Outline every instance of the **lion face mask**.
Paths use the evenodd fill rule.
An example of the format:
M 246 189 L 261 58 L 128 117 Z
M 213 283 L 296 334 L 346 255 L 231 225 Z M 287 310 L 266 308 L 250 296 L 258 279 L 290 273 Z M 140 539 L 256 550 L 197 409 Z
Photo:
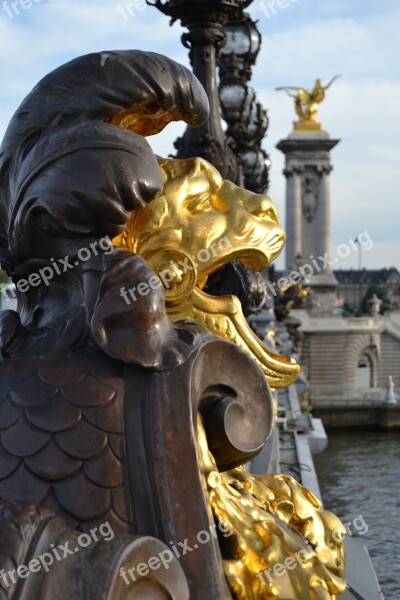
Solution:
M 233 260 L 239 260 L 249 268 L 259 271 L 269 265 L 281 252 L 285 239 L 276 208 L 269 198 L 243 189 L 223 179 L 214 167 L 201 158 L 183 160 L 159 159 L 163 180 L 162 190 L 154 200 L 141 209 L 133 211 L 125 232 L 113 240 L 116 245 L 141 256 L 159 276 L 164 289 L 168 314 L 172 321 L 192 320 L 204 326 L 214 334 L 232 341 L 251 354 L 262 369 L 272 387 L 285 387 L 297 377 L 300 368 L 291 359 L 275 355 L 256 337 L 248 326 L 242 312 L 240 302 L 233 296 L 213 297 L 202 291 L 209 275 Z

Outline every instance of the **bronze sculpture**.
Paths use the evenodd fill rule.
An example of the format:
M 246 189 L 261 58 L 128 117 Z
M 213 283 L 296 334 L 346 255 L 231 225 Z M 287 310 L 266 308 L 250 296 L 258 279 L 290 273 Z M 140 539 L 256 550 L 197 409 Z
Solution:
M 207 98 L 196 78 L 179 64 L 157 54 L 128 51 L 99 53 L 81 57 L 49 74 L 34 88 L 13 117 L 0 149 L 0 259 L 18 287 L 19 312 L 0 312 L 0 433 L 1 557 L 0 598 L 35 598 L 174 599 L 261 598 L 273 592 L 271 586 L 259 584 L 256 559 L 249 570 L 237 563 L 243 532 L 238 529 L 227 546 L 220 536 L 225 520 L 230 524 L 230 512 L 218 496 L 222 480 L 229 493 L 242 495 L 253 521 L 258 510 L 264 523 L 272 521 L 277 538 L 271 547 L 267 529 L 263 537 L 264 549 L 280 547 L 301 548 L 308 539 L 317 549 L 301 576 L 317 598 L 333 597 L 344 588 L 342 544 L 325 547 L 330 535 L 342 529 L 340 523 L 293 481 L 268 478 L 258 483 L 240 467 L 261 450 L 273 427 L 273 405 L 267 379 L 275 387 L 287 385 L 297 377 L 298 365 L 259 346 L 245 328 L 237 302 L 230 298 L 212 299 L 202 292 L 207 275 L 236 257 L 259 270 L 279 253 L 285 239 L 271 200 L 230 186 L 205 160 L 167 161 L 155 157 L 144 136 L 156 133 L 172 120 L 182 119 L 196 127 L 208 116 Z M 27 560 L 47 552 L 59 540 L 73 540 L 101 528 L 106 521 L 116 539 L 98 542 L 46 570 L 24 572 Z M 212 255 L 211 244 L 227 237 L 233 251 Z M 165 569 L 149 567 L 152 558 L 172 556 Z M 251 536 L 246 541 L 251 559 L 259 542 Z M 213 531 L 206 543 L 200 542 L 198 533 Z M 124 581 L 136 564 L 138 576 Z M 203 261 L 199 259 L 202 249 L 211 254 Z M 193 252 L 202 264 L 193 266 Z M 81 565 L 92 565 L 90 574 Z M 308 529 L 299 523 L 306 517 Z

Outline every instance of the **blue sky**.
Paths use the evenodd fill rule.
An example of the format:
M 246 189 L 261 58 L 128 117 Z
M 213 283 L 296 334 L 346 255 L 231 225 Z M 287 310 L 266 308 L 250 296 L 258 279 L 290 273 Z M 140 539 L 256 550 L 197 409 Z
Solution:
M 272 159 L 270 194 L 284 220 L 285 181 L 282 174 L 283 156 L 273 147 L 290 132 L 294 116 L 292 102 L 285 94 L 273 91 L 279 85 L 311 86 L 317 76 L 326 81 L 339 72 L 342 76 L 330 89 L 320 109 L 320 119 L 332 137 L 342 140 L 332 152 L 334 171 L 332 175 L 332 248 L 367 230 L 374 243 L 373 248 L 363 253 L 363 265 L 372 268 L 395 266 L 400 269 L 400 209 L 396 178 L 400 173 L 400 34 L 400 2 L 394 0 L 288 0 L 279 4 L 270 0 L 254 0 L 249 10 L 263 34 L 263 46 L 255 68 L 252 84 L 269 113 L 271 125 L 264 145 Z M 171 28 L 166 17 L 140 0 L 28 0 L 9 1 L 7 6 L 0 0 L 0 139 L 14 110 L 38 80 L 55 67 L 81 54 L 102 50 L 136 48 L 161 52 L 188 65 L 187 51 L 180 44 L 182 29 L 178 22 Z M 148 139 L 157 153 L 166 155 L 173 151 L 173 141 L 182 130 L 179 124 L 173 124 L 157 137 Z M 353 252 L 337 266 L 344 268 L 357 267 L 357 255 Z M 130 3 L 132 15 L 126 9 Z

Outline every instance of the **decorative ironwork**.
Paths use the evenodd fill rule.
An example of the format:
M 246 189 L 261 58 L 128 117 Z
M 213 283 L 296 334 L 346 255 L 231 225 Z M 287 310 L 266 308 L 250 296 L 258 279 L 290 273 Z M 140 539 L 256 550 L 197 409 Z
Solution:
M 195 130 L 188 128 L 182 137 L 175 142 L 178 158 L 182 159 L 200 156 L 213 164 L 220 172 L 223 177 L 237 183 L 241 183 L 240 170 L 236 156 L 235 143 L 223 131 L 220 115 L 220 105 L 217 88 L 217 76 L 216 72 L 219 53 L 221 49 L 226 43 L 227 37 L 223 27 L 230 18 L 241 18 L 244 8 L 248 7 L 252 1 L 232 0 L 147 0 L 148 4 L 155 7 L 163 13 L 171 17 L 171 25 L 178 20 L 190 31 L 182 35 L 182 43 L 190 51 L 189 56 L 194 72 L 206 90 L 210 104 L 210 116 L 208 121 L 201 127 Z
M 248 14 L 243 14 L 242 18 L 229 19 L 224 28 L 224 32 L 226 36 L 226 45 L 221 49 L 220 56 L 220 77 L 227 83 L 231 80 L 233 84 L 239 81 L 245 83 L 251 79 L 252 73 L 252 67 L 255 63 L 257 57 L 261 46 L 262 37 L 256 26 L 256 22 L 253 21 Z
M 181 20 L 183 25 L 185 20 L 191 21 L 194 15 L 198 10 L 203 17 L 205 11 L 212 17 L 214 13 L 221 13 L 221 11 L 233 12 L 237 14 L 250 5 L 254 0 L 146 0 L 147 4 L 156 8 L 165 14 L 171 17 L 173 24 L 177 19 Z M 214 19 L 210 18 L 210 21 Z
M 260 49 L 262 39 L 255 22 L 246 13 L 239 18 L 230 18 L 224 28 L 227 42 L 220 52 L 220 85 L 219 92 L 223 116 L 228 125 L 227 135 L 234 139 L 239 165 L 241 183 L 246 188 L 261 194 L 268 189 L 268 169 L 270 162 L 269 158 L 265 151 L 260 147 L 268 127 L 268 118 L 266 112 L 257 100 L 255 91 L 246 84 L 251 79 L 252 69 Z

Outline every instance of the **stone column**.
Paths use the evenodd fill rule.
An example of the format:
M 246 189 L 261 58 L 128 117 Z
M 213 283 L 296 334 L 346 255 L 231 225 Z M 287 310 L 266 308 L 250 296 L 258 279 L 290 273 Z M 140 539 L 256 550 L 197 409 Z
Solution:
M 330 190 L 330 174 L 333 168 L 329 163 L 324 165 L 320 165 L 316 168 L 320 174 L 319 209 L 320 214 L 319 217 L 320 222 L 319 233 L 319 241 L 320 255 L 323 256 L 326 254 L 330 257 L 331 251 L 330 247 L 331 241 L 331 225 Z M 325 270 L 325 275 L 332 275 L 332 266 L 328 264 Z
M 287 238 L 286 245 L 286 271 L 288 272 L 296 266 L 295 256 L 302 253 L 302 219 L 301 196 L 301 169 L 292 165 L 288 165 L 284 172 L 287 180 L 286 197 L 286 234 Z
M 330 253 L 330 173 L 332 169 L 330 161 L 330 152 L 340 140 L 331 139 L 326 131 L 312 132 L 294 132 L 277 144 L 277 148 L 285 154 L 286 162 L 284 173 L 287 179 L 286 208 L 286 270 L 295 267 L 295 257 L 300 254 L 305 265 L 313 258 L 324 268 L 318 271 L 317 266 L 306 282 L 313 290 L 313 299 L 315 310 L 320 314 L 335 314 L 337 282 L 331 266 L 323 264 L 319 258 Z M 304 185 L 307 177 L 319 179 L 316 183 L 316 190 L 305 191 L 308 185 Z

